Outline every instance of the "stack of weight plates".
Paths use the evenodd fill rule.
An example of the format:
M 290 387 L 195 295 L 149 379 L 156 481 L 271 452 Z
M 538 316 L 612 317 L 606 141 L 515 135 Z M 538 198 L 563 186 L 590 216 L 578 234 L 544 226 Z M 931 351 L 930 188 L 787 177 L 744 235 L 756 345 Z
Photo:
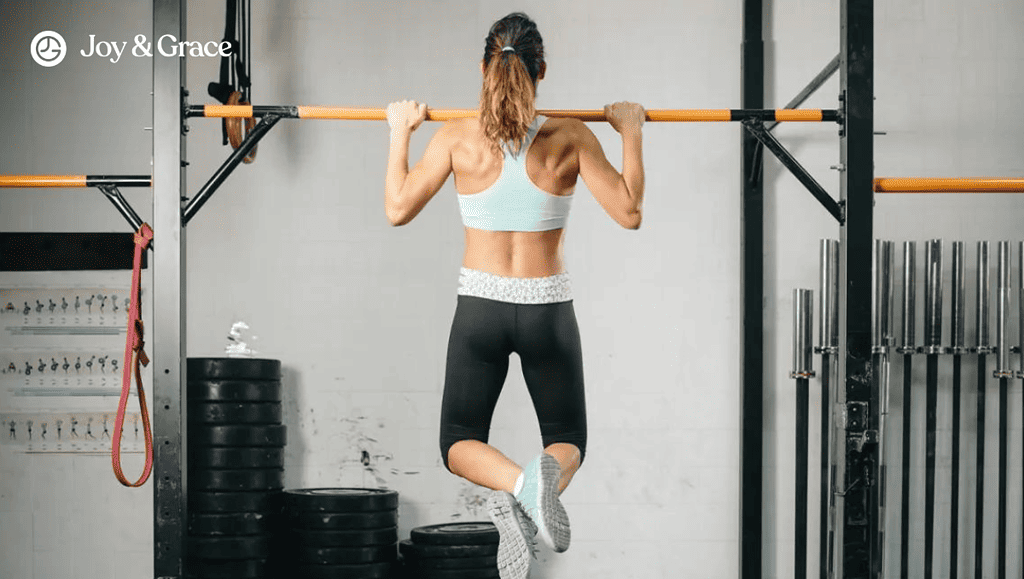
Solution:
M 409 579 L 485 579 L 498 578 L 497 557 L 499 534 L 492 522 L 467 522 L 435 525 L 413 528 L 410 539 L 400 542 L 399 548 L 403 556 L 405 576 Z
M 187 577 L 194 579 L 269 579 L 274 576 L 268 560 L 279 519 L 286 434 L 282 424 L 280 362 L 276 360 L 216 358 L 192 358 L 187 361 L 188 460 L 188 546 Z
M 395 491 L 383 489 L 343 488 L 287 489 L 282 497 L 284 522 L 280 545 L 280 559 L 291 576 L 306 579 L 392 579 L 397 555 L 397 517 L 398 495 Z

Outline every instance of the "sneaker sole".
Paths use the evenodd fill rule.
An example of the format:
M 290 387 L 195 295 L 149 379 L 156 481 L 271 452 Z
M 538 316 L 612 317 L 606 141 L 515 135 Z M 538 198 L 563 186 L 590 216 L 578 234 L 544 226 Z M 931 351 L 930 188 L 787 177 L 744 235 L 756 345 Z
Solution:
M 499 535 L 499 544 L 497 558 L 497 563 L 500 579 L 527 579 L 529 575 L 530 563 L 530 548 L 514 514 L 515 500 L 511 494 L 505 492 L 497 491 L 488 498 L 488 514 L 498 531 Z
M 571 535 L 568 517 L 558 495 L 558 485 L 561 474 L 560 465 L 554 457 L 544 454 L 541 458 L 539 480 L 535 482 L 541 487 L 536 489 L 539 505 L 539 512 L 534 521 L 538 528 L 538 533 L 545 544 L 555 551 L 560 553 L 566 551 L 570 545 Z

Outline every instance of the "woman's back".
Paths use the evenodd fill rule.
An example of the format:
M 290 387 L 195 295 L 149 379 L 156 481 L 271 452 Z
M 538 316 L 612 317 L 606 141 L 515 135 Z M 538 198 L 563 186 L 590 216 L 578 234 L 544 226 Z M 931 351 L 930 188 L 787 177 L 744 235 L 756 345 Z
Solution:
M 560 228 L 543 231 L 493 231 L 466 226 L 466 243 L 463 267 L 511 277 L 543 277 L 563 272 L 562 247 L 564 229 Z M 556 196 L 568 196 L 573 194 L 579 172 L 577 145 L 572 133 L 572 120 L 548 119 L 540 128 L 526 152 L 525 161 L 526 175 L 531 183 L 546 194 Z M 498 196 L 511 193 L 498 188 L 491 190 L 501 177 L 505 160 L 491 145 L 484 136 L 480 121 L 476 117 L 453 122 L 451 160 L 456 189 L 459 195 L 471 196 L 483 193 Z
M 533 184 L 547 193 L 559 196 L 572 194 L 579 174 L 577 143 L 572 134 L 572 124 L 577 121 L 556 118 L 547 120 L 541 127 L 527 152 L 526 163 L 527 174 Z M 479 120 L 474 117 L 451 122 L 455 136 L 451 156 L 456 189 L 460 195 L 470 195 L 489 189 L 498 179 L 502 172 L 503 158 L 496 153 L 484 136 Z
M 564 229 L 560 228 L 543 231 L 493 231 L 466 226 L 464 267 L 510 277 L 543 277 L 563 272 L 562 247 Z M 560 119 L 548 119 L 541 127 L 526 152 L 525 162 L 526 174 L 532 184 L 547 194 L 557 196 L 568 196 L 573 194 L 579 172 L 577 146 L 572 136 L 571 121 Z M 491 190 L 502 175 L 504 160 L 494 149 L 484 136 L 480 121 L 474 117 L 453 122 L 451 160 L 456 189 L 459 195 L 471 196 L 486 193 L 498 196 L 511 193 L 500 189 Z

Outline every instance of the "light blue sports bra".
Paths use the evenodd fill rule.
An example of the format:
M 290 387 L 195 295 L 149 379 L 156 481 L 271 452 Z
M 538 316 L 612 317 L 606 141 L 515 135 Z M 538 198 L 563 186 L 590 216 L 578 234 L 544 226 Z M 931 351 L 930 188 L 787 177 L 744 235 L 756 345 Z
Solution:
M 457 194 L 464 226 L 491 231 L 546 231 L 565 227 L 571 206 L 573 195 L 554 195 L 539 188 L 529 178 L 526 167 L 527 152 L 547 117 L 538 115 L 529 129 L 525 140 L 518 154 L 505 150 L 502 171 L 497 180 L 488 188 L 477 194 Z

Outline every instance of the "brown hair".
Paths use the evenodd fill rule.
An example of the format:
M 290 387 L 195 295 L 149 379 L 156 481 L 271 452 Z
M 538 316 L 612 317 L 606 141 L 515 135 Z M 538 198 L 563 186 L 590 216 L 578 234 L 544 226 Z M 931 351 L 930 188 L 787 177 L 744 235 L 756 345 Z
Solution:
M 514 150 L 519 150 L 525 140 L 527 132 L 536 115 L 534 101 L 537 81 L 545 66 L 542 39 L 534 22 L 523 13 L 512 13 L 493 24 L 485 41 L 483 85 L 480 100 L 480 121 L 485 137 L 498 153 L 504 144 L 511 144 Z

